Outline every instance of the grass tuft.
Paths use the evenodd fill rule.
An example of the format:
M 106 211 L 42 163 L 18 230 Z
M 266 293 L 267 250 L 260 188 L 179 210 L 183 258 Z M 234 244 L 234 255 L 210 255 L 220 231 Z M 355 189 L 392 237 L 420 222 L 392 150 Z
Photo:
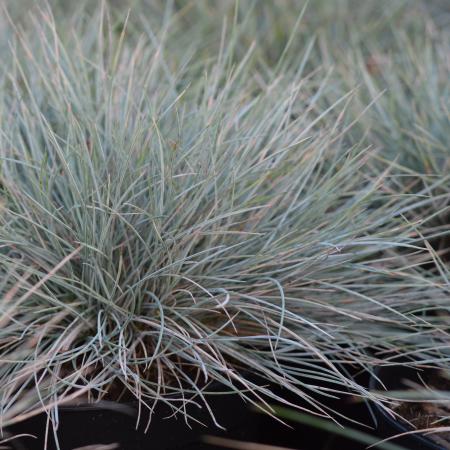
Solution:
M 433 309 L 448 308 L 449 280 L 424 268 L 424 262 L 436 262 L 436 253 L 425 245 L 422 230 L 435 214 L 443 212 L 445 178 L 435 183 L 437 190 L 427 191 L 433 173 L 407 166 L 411 141 L 421 149 L 419 160 L 425 162 L 446 146 L 419 127 L 402 135 L 401 159 L 387 157 L 393 146 L 378 141 L 392 136 L 389 126 L 403 131 L 409 83 L 389 97 L 383 97 L 368 113 L 354 85 L 344 90 L 330 70 L 315 65 L 319 52 L 307 41 L 299 59 L 294 36 L 275 64 L 261 64 L 266 49 L 259 40 L 247 45 L 244 32 L 255 16 L 224 22 L 217 51 L 210 53 L 194 36 L 185 51 L 175 51 L 174 40 L 188 10 L 165 8 L 160 26 L 130 13 L 116 21 L 117 12 L 101 2 L 102 7 L 83 9 L 62 19 L 56 7 L 42 6 L 21 22 L 10 18 L 4 31 L 10 38 L 0 79 L 0 208 L 0 385 L 2 426 L 7 426 L 45 410 L 56 428 L 58 406 L 77 400 L 96 402 L 114 398 L 113 392 L 124 390 L 150 412 L 161 401 L 190 421 L 189 405 L 204 405 L 214 419 L 208 395 L 214 380 L 254 405 L 277 400 L 319 417 L 336 419 L 340 414 L 325 405 L 325 398 L 351 394 L 380 402 L 384 396 L 370 393 L 347 373 L 349 367 L 370 371 L 378 364 L 395 364 L 405 358 L 418 365 L 441 365 L 448 361 L 447 331 Z M 386 119 L 362 134 L 360 123 L 392 105 L 399 120 Z M 445 120 L 438 105 L 422 120 L 445 135 Z M 282 385 L 299 399 L 294 406 L 267 388 L 268 383 Z M 415 190 L 401 180 L 413 171 L 423 184 Z M 423 97 L 435 99 L 432 81 L 423 75 Z M 443 167 L 437 159 L 429 168 Z

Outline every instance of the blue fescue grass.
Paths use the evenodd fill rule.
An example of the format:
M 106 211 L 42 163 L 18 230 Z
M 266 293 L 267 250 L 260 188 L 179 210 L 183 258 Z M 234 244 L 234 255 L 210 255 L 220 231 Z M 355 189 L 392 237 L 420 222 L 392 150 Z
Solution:
M 323 404 L 324 397 L 350 393 L 380 402 L 382 398 L 359 385 L 342 369 L 349 365 L 370 371 L 374 366 L 408 356 L 417 364 L 446 364 L 446 332 L 427 311 L 447 305 L 448 285 L 421 265 L 434 256 L 424 245 L 419 229 L 430 217 L 413 216 L 420 205 L 428 208 L 433 200 L 391 181 L 401 178 L 394 164 L 369 145 L 365 135 L 351 134 L 366 105 L 361 108 L 354 88 L 328 97 L 330 77 L 326 69 L 310 68 L 308 50 L 289 56 L 267 69 L 260 64 L 261 49 L 257 41 L 245 49 L 239 37 L 243 33 L 237 21 L 223 27 L 217 51 L 204 58 L 204 47 L 193 38 L 185 51 L 174 52 L 172 25 L 179 23 L 168 12 L 158 31 L 143 17 L 139 35 L 130 14 L 117 23 L 104 3 L 100 8 L 56 22 L 48 6 L 28 18 L 25 27 L 10 20 L 10 41 L 1 78 L 0 252 L 1 292 L 0 362 L 1 412 L 3 427 L 45 410 L 57 425 L 57 406 L 78 398 L 90 402 L 108 398 L 108 393 L 119 385 L 149 410 L 162 401 L 190 420 L 186 405 L 194 403 L 208 407 L 209 382 L 216 381 L 255 405 L 268 398 L 288 403 L 248 376 L 250 370 L 264 381 L 282 385 L 299 398 L 298 409 L 329 419 L 340 415 Z

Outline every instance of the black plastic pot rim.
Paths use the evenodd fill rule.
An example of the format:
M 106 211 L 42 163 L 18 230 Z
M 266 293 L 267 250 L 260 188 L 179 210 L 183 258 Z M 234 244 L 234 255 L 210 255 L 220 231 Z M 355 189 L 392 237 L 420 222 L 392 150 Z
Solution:
M 373 405 L 379 413 L 379 417 L 380 416 L 394 429 L 398 430 L 398 434 L 407 435 L 411 439 L 417 441 L 417 444 L 424 446 L 424 450 L 445 450 L 445 448 L 439 445 L 430 439 L 424 434 L 417 432 L 405 422 L 402 422 L 393 418 L 387 411 L 378 404 Z M 378 380 L 373 376 L 371 376 L 370 381 L 370 386 L 369 386 L 371 390 L 377 390 Z M 376 376 L 382 380 L 382 368 L 377 368 L 375 371 Z

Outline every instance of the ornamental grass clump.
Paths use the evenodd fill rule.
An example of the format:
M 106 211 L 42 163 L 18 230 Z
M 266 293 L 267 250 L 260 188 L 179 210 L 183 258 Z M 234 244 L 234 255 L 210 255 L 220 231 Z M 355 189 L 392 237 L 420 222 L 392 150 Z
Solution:
M 416 205 L 414 195 L 392 195 L 382 188 L 390 167 L 376 172 L 371 150 L 361 145 L 346 147 L 344 137 L 350 127 L 346 115 L 353 93 L 346 94 L 325 110 L 317 107 L 326 83 L 320 72 L 307 73 L 304 60 L 285 58 L 272 74 L 256 71 L 251 48 L 235 65 L 233 29 L 223 32 L 221 50 L 214 58 L 193 62 L 191 54 L 173 57 L 165 52 L 164 39 L 146 27 L 137 42 L 126 38 L 126 23 L 117 33 L 106 11 L 64 21 L 57 28 L 49 10 L 44 10 L 24 28 L 15 27 L 1 78 L 0 253 L 0 389 L 2 426 L 7 426 L 46 410 L 54 426 L 58 423 L 58 406 L 76 399 L 88 402 L 114 398 L 112 393 L 123 389 L 149 411 L 160 401 L 188 419 L 187 406 L 194 403 L 209 409 L 207 392 L 213 380 L 252 403 L 281 399 L 266 386 L 274 382 L 299 398 L 296 407 L 327 418 L 340 415 L 321 402 L 326 397 L 350 393 L 379 401 L 345 372 L 349 365 L 368 370 L 382 361 L 394 361 L 406 352 L 418 353 L 432 362 L 443 354 L 434 347 L 442 335 L 416 311 L 424 306 L 445 303 L 449 293 L 432 275 L 426 276 L 414 264 L 414 255 L 420 252 L 414 224 L 403 218 Z M 413 251 L 408 262 L 384 252 L 399 246 Z
M 365 52 L 358 48 L 353 49 L 350 57 L 340 68 L 340 78 L 345 81 L 342 91 L 357 83 L 364 84 L 354 104 L 360 106 L 375 98 L 374 105 L 358 124 L 359 133 L 355 133 L 357 141 L 364 132 L 369 141 L 380 150 L 378 156 L 383 164 L 392 160 L 392 173 L 397 175 L 390 184 L 392 190 L 414 193 L 424 199 L 410 217 L 430 218 L 421 225 L 421 231 L 430 241 L 440 257 L 448 260 L 450 256 L 449 232 L 450 220 L 450 143 L 449 139 L 450 119 L 450 97 L 449 30 L 440 28 L 428 18 L 424 18 L 421 33 L 415 35 L 400 29 L 393 33 L 394 38 L 388 49 L 382 49 L 374 41 Z M 357 107 L 354 114 L 359 113 Z

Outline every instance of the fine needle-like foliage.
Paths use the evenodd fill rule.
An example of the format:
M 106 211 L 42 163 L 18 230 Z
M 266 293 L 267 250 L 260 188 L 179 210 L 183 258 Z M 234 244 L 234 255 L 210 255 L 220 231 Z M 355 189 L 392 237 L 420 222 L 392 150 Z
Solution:
M 448 259 L 449 255 L 448 236 L 450 225 L 450 143 L 449 135 L 450 125 L 450 65 L 448 56 L 450 52 L 450 34 L 446 31 L 441 31 L 431 22 L 425 22 L 428 33 L 415 37 L 401 31 L 397 32 L 388 52 L 379 49 L 376 44 L 369 47 L 369 56 L 364 56 L 357 48 L 343 70 L 342 79 L 347 81 L 351 79 L 349 83 L 362 81 L 364 85 L 362 91 L 369 95 L 360 97 L 361 104 L 367 102 L 367 97 L 378 98 L 371 110 L 358 125 L 362 128 L 368 130 L 368 139 L 381 150 L 379 158 L 394 161 L 394 172 L 402 175 L 394 183 L 393 189 L 398 189 L 395 183 L 400 183 L 400 190 L 405 188 L 410 192 L 419 193 L 424 198 L 431 198 L 432 202 L 421 206 L 414 214 L 424 217 L 429 216 L 426 228 L 421 230 L 435 245 L 441 256 Z M 378 95 L 384 90 L 382 97 Z
M 432 326 L 424 310 L 446 303 L 449 289 L 438 277 L 421 269 L 425 251 L 416 228 L 426 217 L 409 220 L 418 203 L 431 202 L 407 191 L 384 189 L 392 164 L 387 160 L 381 169 L 376 153 L 362 141 L 350 146 L 346 137 L 358 117 L 347 118 L 354 94 L 351 90 L 326 106 L 327 72 L 307 69 L 308 50 L 292 59 L 283 57 L 273 70 L 258 70 L 253 56 L 257 42 L 236 58 L 238 23 L 223 27 L 220 49 L 214 56 L 196 61 L 196 49 L 173 55 L 165 50 L 171 17 L 157 34 L 143 18 L 140 38 L 127 39 L 127 17 L 118 28 L 103 5 L 95 14 L 73 16 L 57 27 L 50 8 L 44 8 L 23 28 L 11 21 L 10 40 L 1 80 L 0 113 L 0 198 L 0 402 L 3 427 L 44 410 L 57 426 L 59 404 L 73 400 L 94 401 L 113 398 L 122 389 L 151 411 L 161 401 L 186 418 L 195 420 L 194 404 L 210 410 L 207 394 L 211 381 L 219 381 L 225 390 L 257 404 L 279 399 L 267 386 L 268 382 L 282 385 L 299 400 L 290 406 L 327 418 L 340 415 L 322 403 L 323 397 L 349 393 L 380 401 L 346 374 L 348 365 L 371 371 L 376 364 L 419 355 L 428 363 L 440 364 L 446 350 L 435 344 L 448 337 L 443 329 Z

